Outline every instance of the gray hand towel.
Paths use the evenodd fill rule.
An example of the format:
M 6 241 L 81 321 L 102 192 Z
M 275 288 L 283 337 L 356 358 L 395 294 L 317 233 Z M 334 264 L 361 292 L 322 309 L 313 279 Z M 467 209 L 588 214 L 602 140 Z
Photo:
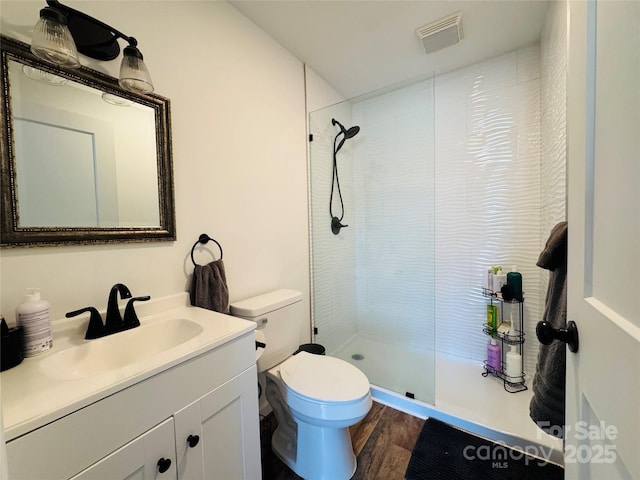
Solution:
M 220 259 L 203 266 L 199 265 L 195 266 L 190 293 L 191 305 L 223 313 L 229 313 L 229 296 L 224 265 L 223 261 Z
M 566 366 L 566 344 L 555 339 L 550 345 L 540 345 L 537 362 L 536 372 L 533 381 L 533 397 L 530 403 L 530 417 L 543 430 L 548 433 L 562 438 L 565 422 L 565 388 Z M 567 222 L 561 222 L 553 228 L 545 248 L 538 258 L 537 266 L 550 271 L 545 307 L 543 315 L 543 320 L 549 323 L 554 328 L 566 328 L 567 296 L 567 247 L 568 229 Z

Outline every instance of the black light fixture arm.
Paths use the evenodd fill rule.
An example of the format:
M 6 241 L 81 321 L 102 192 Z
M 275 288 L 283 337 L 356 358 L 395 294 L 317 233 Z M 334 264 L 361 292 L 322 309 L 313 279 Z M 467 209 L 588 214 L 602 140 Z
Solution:
M 57 0 L 46 0 L 46 2 L 49 6 L 54 8 L 63 13 L 67 12 L 78 16 L 103 28 L 112 32 L 116 38 L 121 38 L 127 41 L 132 46 L 137 46 L 137 40 L 133 37 L 128 36 L 111 26 L 93 17 L 82 12 L 62 4 Z

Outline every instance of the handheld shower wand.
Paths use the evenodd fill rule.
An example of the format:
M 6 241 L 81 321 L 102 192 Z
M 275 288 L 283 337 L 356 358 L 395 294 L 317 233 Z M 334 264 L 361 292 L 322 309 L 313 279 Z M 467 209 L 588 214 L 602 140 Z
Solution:
M 337 165 L 337 154 L 344 144 L 346 140 L 354 137 L 360 132 L 360 127 L 356 126 L 346 129 L 341 123 L 334 119 L 332 119 L 332 125 L 336 126 L 337 125 L 340 129 L 334 140 L 333 165 L 333 171 L 330 202 L 331 229 L 334 235 L 338 235 L 341 229 L 348 226 L 341 223 L 344 216 L 344 204 L 340 188 Z M 333 214 L 332 207 L 333 199 L 334 185 L 336 185 L 340 201 L 341 210 L 342 212 L 339 218 Z M 336 143 L 341 135 L 343 136 L 336 147 Z

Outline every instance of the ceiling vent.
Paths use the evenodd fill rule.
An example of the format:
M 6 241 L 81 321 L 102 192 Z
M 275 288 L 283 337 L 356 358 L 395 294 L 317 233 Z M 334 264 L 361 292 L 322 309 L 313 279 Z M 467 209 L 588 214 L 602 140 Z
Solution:
M 432 53 L 436 51 L 455 44 L 459 42 L 463 37 L 462 22 L 462 11 L 440 19 L 432 23 L 419 27 L 415 32 L 422 42 L 425 50 L 427 54 Z

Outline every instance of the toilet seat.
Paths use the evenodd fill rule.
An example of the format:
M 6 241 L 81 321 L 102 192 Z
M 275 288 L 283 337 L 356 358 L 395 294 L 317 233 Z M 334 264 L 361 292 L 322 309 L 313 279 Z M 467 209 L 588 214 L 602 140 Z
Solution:
M 303 351 L 288 359 L 280 365 L 279 370 L 280 377 L 287 388 L 292 392 L 312 402 L 331 403 L 347 403 L 359 400 L 368 395 L 370 390 L 370 384 L 366 376 L 358 368 L 343 360 L 329 356 L 311 354 Z

